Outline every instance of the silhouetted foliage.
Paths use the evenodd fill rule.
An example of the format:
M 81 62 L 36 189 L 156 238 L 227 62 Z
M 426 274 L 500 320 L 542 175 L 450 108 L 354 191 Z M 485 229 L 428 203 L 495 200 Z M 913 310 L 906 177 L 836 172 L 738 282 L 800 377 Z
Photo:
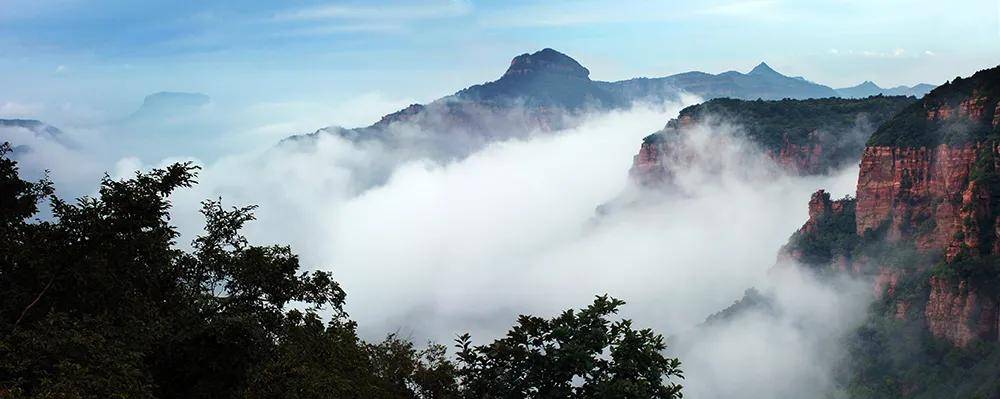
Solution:
M 104 177 L 97 195 L 68 202 L 55 196 L 50 181 L 28 182 L 19 177 L 16 163 L 7 157 L 8 145 L 0 150 L 0 297 L 0 398 L 477 398 L 490 395 L 510 397 L 506 391 L 482 391 L 485 383 L 473 371 L 487 365 L 521 363 L 540 375 L 587 375 L 585 397 L 671 397 L 680 387 L 661 384 L 661 378 L 679 374 L 677 360 L 662 357 L 663 338 L 647 330 L 633 331 L 628 320 L 611 323 L 606 319 L 622 302 L 602 297 L 578 317 L 572 312 L 553 322 L 551 334 L 573 334 L 560 339 L 559 357 L 537 357 L 537 353 L 481 350 L 465 346 L 457 362 L 448 356 L 445 346 L 431 344 L 422 350 L 394 334 L 375 344 L 363 341 L 344 309 L 346 294 L 327 271 L 300 272 L 298 258 L 286 245 L 253 246 L 239 231 L 253 219 L 253 207 L 224 208 L 219 201 L 204 201 L 205 231 L 193 241 L 191 252 L 175 247 L 179 233 L 169 223 L 170 193 L 195 183 L 196 166 L 179 163 L 121 180 Z M 52 218 L 31 220 L 45 200 L 52 206 Z M 549 382 L 525 379 L 520 392 Z M 489 347 L 505 347 L 509 342 L 501 340 Z M 521 320 L 542 320 L 523 315 Z M 600 356 L 605 348 L 609 359 Z
M 468 334 L 458 338 L 460 369 L 466 397 L 487 398 L 679 398 L 681 386 L 671 382 L 670 378 L 682 378 L 679 360 L 664 357 L 661 352 L 666 348 L 663 337 L 648 329 L 635 330 L 630 320 L 612 321 L 608 319 L 625 302 L 601 295 L 588 307 L 577 312 L 569 310 L 552 319 L 521 315 L 516 326 L 504 337 L 489 345 L 473 346 Z

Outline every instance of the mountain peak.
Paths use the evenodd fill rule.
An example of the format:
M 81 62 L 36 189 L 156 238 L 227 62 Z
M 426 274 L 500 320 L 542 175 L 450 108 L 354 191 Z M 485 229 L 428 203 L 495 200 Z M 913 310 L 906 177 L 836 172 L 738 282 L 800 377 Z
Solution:
M 519 55 L 512 60 L 510 66 L 503 77 L 511 76 L 526 75 L 541 73 L 547 73 L 580 78 L 589 79 L 589 70 L 570 57 L 564 54 L 550 48 L 546 48 L 531 54 L 526 53 Z
M 761 62 L 748 73 L 750 75 L 782 75 L 774 70 L 764 62 Z
M 171 117 L 188 114 L 202 109 L 211 103 L 211 98 L 205 94 L 184 92 L 158 92 L 146 96 L 138 109 L 127 118 L 135 121 L 138 118 L 156 118 Z
M 881 89 L 879 86 L 872 81 L 868 80 L 867 80 L 863 82 L 857 87 L 871 88 L 876 89 Z

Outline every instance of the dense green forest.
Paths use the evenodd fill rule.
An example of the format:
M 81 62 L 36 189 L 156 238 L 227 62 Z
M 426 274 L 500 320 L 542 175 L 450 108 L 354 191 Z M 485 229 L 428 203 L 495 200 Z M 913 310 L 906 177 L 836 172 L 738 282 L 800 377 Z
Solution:
M 973 269 L 977 273 L 996 273 L 1000 259 L 979 259 L 974 266 L 959 262 L 926 270 L 916 270 L 903 274 L 892 298 L 881 298 L 871 305 L 864 324 L 845 339 L 848 352 L 835 376 L 848 398 L 873 398 L 906 397 L 923 399 L 942 398 L 1000 398 L 1000 343 L 981 340 L 966 348 L 958 347 L 943 339 L 934 337 L 928 328 L 925 313 L 926 299 L 930 293 L 929 278 L 934 273 L 964 273 Z M 980 289 L 992 287 L 991 295 L 996 295 L 997 279 L 993 277 L 986 282 L 980 281 L 976 283 Z M 911 304 L 902 319 L 897 317 L 900 301 Z
M 830 267 L 834 257 L 842 257 L 849 262 L 860 262 L 864 267 L 861 274 L 875 274 L 874 265 L 899 273 L 900 278 L 892 296 L 877 298 L 870 306 L 862 325 L 843 339 L 847 352 L 834 374 L 840 396 L 871 399 L 898 397 L 923 398 L 1000 398 L 1000 381 L 995 377 L 1000 370 L 1000 342 L 980 341 L 967 348 L 961 348 L 943 339 L 934 337 L 928 328 L 925 311 L 930 291 L 930 277 L 935 276 L 957 286 L 960 281 L 965 281 L 982 296 L 997 297 L 1000 293 L 1000 260 L 995 256 L 961 258 L 946 264 L 940 251 L 918 251 L 912 241 L 889 242 L 886 238 L 889 225 L 885 223 L 859 237 L 855 232 L 855 198 L 844 198 L 843 213 L 828 213 L 817 219 L 817 229 L 795 232 L 785 249 L 796 252 L 801 258 L 801 262 L 822 277 L 835 277 L 843 273 Z M 746 305 L 759 307 L 768 303 L 765 297 Z M 741 310 L 735 305 L 724 313 Z
M 818 130 L 838 136 L 848 134 L 862 121 L 873 129 L 891 118 L 899 111 L 916 102 L 914 97 L 878 95 L 862 99 L 829 98 L 800 100 L 788 99 L 771 101 L 719 98 L 685 108 L 679 113 L 678 120 L 688 118 L 695 121 L 713 124 L 728 123 L 738 123 L 745 134 L 766 149 L 778 149 L 786 142 L 797 144 L 807 144 L 811 142 L 810 134 Z M 646 141 L 657 140 L 656 134 L 646 137 Z M 867 137 L 868 131 L 858 135 Z M 864 138 L 859 141 L 863 144 Z
M 1000 98 L 1000 66 L 979 71 L 971 77 L 963 78 L 959 77 L 936 88 L 926 95 L 921 102 L 910 104 L 895 117 L 877 129 L 868 142 L 868 146 L 930 147 L 942 144 L 959 145 L 1000 139 L 1000 125 L 991 124 L 998 105 L 996 98 Z M 961 101 L 972 98 L 978 98 L 984 101 L 974 106 L 981 107 L 983 114 L 981 119 L 975 120 L 968 118 L 929 118 L 929 112 L 948 109 L 956 113 L 960 112 Z
M 418 347 L 403 337 L 391 335 L 376 343 L 362 340 L 344 308 L 348 296 L 328 271 L 301 272 L 297 257 L 288 246 L 251 244 L 239 231 L 254 219 L 252 207 L 225 208 L 219 201 L 204 201 L 205 230 L 193 242 L 191 252 L 177 249 L 178 232 L 170 223 L 170 193 L 195 184 L 197 166 L 177 164 L 122 180 L 102 179 L 98 195 L 70 202 L 57 197 L 50 181 L 23 181 L 5 144 L 0 152 L 0 296 L 0 398 L 678 398 L 682 376 L 679 360 L 664 356 L 664 337 L 648 329 L 634 329 L 630 321 L 614 316 L 624 302 L 601 295 L 583 310 L 568 310 L 553 318 L 520 316 L 505 337 L 477 346 L 466 333 L 457 338 L 454 352 L 439 343 Z M 51 206 L 51 217 L 38 218 L 39 207 Z

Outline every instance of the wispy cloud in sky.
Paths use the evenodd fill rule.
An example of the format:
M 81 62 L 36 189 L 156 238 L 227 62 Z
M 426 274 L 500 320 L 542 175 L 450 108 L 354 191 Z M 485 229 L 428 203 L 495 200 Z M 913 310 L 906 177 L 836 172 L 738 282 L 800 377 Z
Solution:
M 659 76 L 695 70 L 715 73 L 747 69 L 764 60 L 782 71 L 832 86 L 849 86 L 868 79 L 884 86 L 936 82 L 994 65 L 1000 57 L 997 0 L 968 0 L 958 4 L 929 0 L 819 0 L 806 3 L 783 0 L 708 0 L 704 1 L 598 0 L 505 1 L 449 0 L 380 1 L 302 0 L 279 2 L 260 0 L 209 0 L 194 2 L 147 0 L 142 2 L 62 0 L 0 0 L 0 75 L 10 77 L 0 101 L 45 104 L 48 111 L 67 101 L 101 108 L 118 107 L 105 113 L 124 113 L 150 92 L 179 89 L 265 101 L 299 101 L 320 91 L 334 94 L 340 100 L 374 90 L 408 98 L 437 98 L 476 83 L 496 78 L 513 56 L 551 46 L 575 58 L 589 68 L 594 79 L 611 80 Z M 102 99 L 86 98 L 93 93 L 103 93 Z M 61 73 L 54 71 L 60 64 L 69 68 Z
M 461 0 L 450 0 L 446 1 L 415 2 L 405 3 L 377 4 L 350 5 L 338 4 L 322 5 L 280 12 L 273 17 L 278 20 L 315 20 L 338 19 L 369 20 L 412 20 L 457 17 L 469 14 L 472 10 L 471 3 Z
M 738 1 L 716 4 L 708 6 L 700 10 L 699 13 L 710 15 L 721 15 L 747 17 L 772 16 L 777 8 L 777 2 L 770 0 L 759 0 L 757 1 Z
M 479 23 L 486 27 L 553 27 L 616 23 L 664 21 L 679 18 L 683 9 L 679 3 L 623 0 L 614 7 L 608 7 L 607 3 L 595 1 L 580 1 L 570 2 L 558 1 L 523 4 L 484 12 L 479 18 Z

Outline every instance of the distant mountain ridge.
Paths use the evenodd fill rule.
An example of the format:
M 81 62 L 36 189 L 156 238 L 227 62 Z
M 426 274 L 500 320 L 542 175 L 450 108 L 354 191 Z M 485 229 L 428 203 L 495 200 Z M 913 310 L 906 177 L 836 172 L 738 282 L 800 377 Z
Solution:
M 582 121 L 580 117 L 592 111 L 606 111 L 627 109 L 637 102 L 657 103 L 681 101 L 683 95 L 693 95 L 708 100 L 724 97 L 747 100 L 811 99 L 837 97 L 836 90 L 800 77 L 785 76 L 762 62 L 747 73 L 732 71 L 716 74 L 690 72 L 658 78 L 640 78 L 611 82 L 592 80 L 588 69 L 572 58 L 553 49 L 548 48 L 514 57 L 505 72 L 496 80 L 474 85 L 426 104 L 413 104 L 399 111 L 386 115 L 372 125 L 357 128 L 327 127 L 308 134 L 295 135 L 282 140 L 279 146 L 290 149 L 309 151 L 315 148 L 315 141 L 325 137 L 333 137 L 364 145 L 373 145 L 390 155 L 372 165 L 350 167 L 363 177 L 357 187 L 361 190 L 384 183 L 396 165 L 417 158 L 445 161 L 461 159 L 493 142 L 509 139 L 521 139 L 535 134 L 556 131 L 574 127 Z
M 638 101 L 658 102 L 679 100 L 682 94 L 690 94 L 706 100 L 723 97 L 752 100 L 804 99 L 861 95 L 862 90 L 839 92 L 830 87 L 812 82 L 802 77 L 786 77 L 763 62 L 747 73 L 732 71 L 716 74 L 694 71 L 657 78 L 637 78 L 612 82 L 590 80 L 589 70 L 571 57 L 548 47 L 534 53 L 524 53 L 513 58 L 507 70 L 496 80 L 472 86 L 427 104 L 413 104 L 404 109 L 388 115 L 370 126 L 351 129 L 333 126 L 321 129 L 311 134 L 290 137 L 292 142 L 321 134 L 336 134 L 351 140 L 392 140 L 402 125 L 446 135 L 462 133 L 466 136 L 479 136 L 487 141 L 518 136 L 524 133 L 514 130 L 557 130 L 572 126 L 572 116 L 585 111 L 623 109 Z M 460 141 L 478 142 L 480 138 L 466 137 Z M 920 91 L 926 85 L 918 85 Z
M 28 119 L 0 119 L 0 131 L 5 128 L 22 128 L 31 131 L 37 135 L 49 138 L 57 138 L 63 135 L 63 132 L 59 129 L 55 127 L 38 120 Z
M 64 144 L 66 144 L 66 138 L 64 134 L 60 129 L 38 120 L 28 119 L 0 119 L 0 143 L 9 142 L 12 146 L 14 156 L 32 151 L 32 147 L 28 145 L 19 143 L 17 132 L 10 132 L 14 129 L 20 129 L 28 132 L 36 138 L 50 140 Z
M 166 119 L 180 117 L 199 110 L 211 103 L 211 98 L 205 94 L 199 93 L 177 92 L 156 92 L 145 97 L 141 106 L 132 114 L 127 119 L 134 120 L 150 118 L 159 119 Z
M 921 98 L 935 88 L 936 86 L 928 84 L 919 84 L 912 86 L 908 86 L 902 85 L 890 88 L 883 88 L 871 81 L 866 81 L 858 85 L 845 88 L 835 89 L 840 97 L 849 98 L 863 98 L 876 95 L 895 96 L 912 96 Z

